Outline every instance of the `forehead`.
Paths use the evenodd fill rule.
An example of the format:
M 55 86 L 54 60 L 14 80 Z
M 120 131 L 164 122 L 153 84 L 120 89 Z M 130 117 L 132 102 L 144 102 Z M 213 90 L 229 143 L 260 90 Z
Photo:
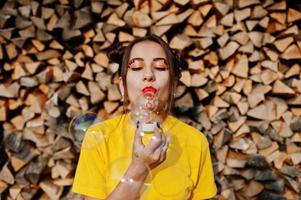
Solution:
M 167 58 L 166 55 L 166 54 L 162 46 L 159 44 L 153 41 L 144 41 L 136 43 L 133 47 L 132 47 L 130 55 L 130 59 L 132 58 L 139 57 L 144 59 L 151 58 L 149 59 L 160 57 Z

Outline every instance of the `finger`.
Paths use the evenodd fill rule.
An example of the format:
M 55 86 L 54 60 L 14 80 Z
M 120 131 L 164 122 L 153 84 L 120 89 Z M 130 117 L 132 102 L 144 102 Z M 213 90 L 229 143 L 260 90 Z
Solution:
M 157 162 L 161 160 L 161 154 L 163 146 L 162 145 L 158 147 L 154 152 L 152 156 L 152 158 L 153 158 L 155 162 Z
M 164 161 L 166 158 L 167 151 L 170 139 L 169 135 L 168 137 L 167 135 L 166 140 L 164 144 L 162 144 L 162 149 L 160 155 L 159 163 L 160 161 L 160 163 Z
M 165 139 L 166 137 L 165 142 L 162 149 L 163 149 L 164 152 L 166 152 L 168 148 L 170 140 L 170 136 L 166 136 Z
M 159 156 L 158 163 L 160 163 L 164 161 L 166 157 L 166 154 L 170 139 L 170 138 L 168 135 L 165 140 L 161 144 L 154 152 L 155 155 L 158 156 L 157 154 L 161 154 Z
M 151 139 L 150 143 L 149 144 L 146 148 L 148 148 L 148 150 L 152 153 L 154 153 L 162 144 L 162 140 L 156 136 L 152 136 Z
M 152 136 L 151 141 L 149 147 L 153 153 L 158 147 L 160 147 L 163 143 L 164 145 L 164 140 L 166 139 L 161 139 L 165 137 L 164 136 L 161 130 L 157 129 L 155 129 L 154 132 L 154 136 Z
M 135 132 L 134 141 L 134 145 L 139 146 L 144 146 L 143 141 L 142 143 L 142 138 L 141 129 L 139 124 L 139 120 L 137 123 L 137 127 Z

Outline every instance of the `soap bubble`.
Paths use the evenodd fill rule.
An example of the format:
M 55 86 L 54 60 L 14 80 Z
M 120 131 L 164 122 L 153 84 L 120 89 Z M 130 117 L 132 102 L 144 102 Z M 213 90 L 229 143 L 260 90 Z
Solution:
M 69 125 L 68 130 L 70 135 L 75 138 L 75 145 L 83 149 L 87 149 L 96 148 L 100 143 L 104 141 L 104 124 L 100 124 L 94 129 L 88 130 L 92 125 L 98 123 L 102 123 L 103 120 L 98 116 L 94 113 L 85 113 L 74 117 L 71 121 Z
M 159 120 L 158 111 L 158 98 L 156 94 L 156 89 L 155 89 L 151 87 L 146 88 L 138 98 L 132 105 L 131 114 L 132 119 L 136 124 L 139 123 L 140 130 L 139 130 L 141 135 L 143 139 L 143 144 L 145 145 L 149 145 L 151 137 L 152 138 L 153 138 L 155 129 Z

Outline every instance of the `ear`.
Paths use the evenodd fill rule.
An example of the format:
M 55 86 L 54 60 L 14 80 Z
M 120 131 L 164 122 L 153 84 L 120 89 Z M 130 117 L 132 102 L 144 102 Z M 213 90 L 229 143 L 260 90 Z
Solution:
M 121 94 L 123 97 L 125 92 L 124 89 L 122 77 L 119 77 L 119 84 L 118 82 L 120 93 L 121 91 Z

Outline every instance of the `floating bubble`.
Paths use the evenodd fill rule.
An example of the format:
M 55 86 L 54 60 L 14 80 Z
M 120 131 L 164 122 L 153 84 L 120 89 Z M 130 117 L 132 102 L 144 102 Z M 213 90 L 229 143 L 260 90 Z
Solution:
M 145 165 L 145 167 L 148 171 L 148 175 L 146 179 L 143 181 L 136 180 L 132 177 L 126 177 L 125 174 L 131 162 L 131 157 L 120 157 L 113 161 L 110 165 L 105 172 L 105 179 L 107 191 L 111 191 L 117 186 L 119 182 L 127 184 L 134 184 L 132 185 L 142 184 L 142 186 L 140 192 L 140 196 L 144 196 L 142 195 L 148 190 L 151 185 L 152 179 L 152 173 L 149 167 Z
M 75 139 L 75 145 L 83 149 L 87 149 L 96 148 L 100 143 L 104 141 L 104 133 L 105 124 L 103 124 L 101 118 L 94 113 L 84 113 L 73 118 L 70 123 L 68 128 L 69 134 L 73 136 Z M 99 126 L 95 127 L 95 128 L 88 131 L 88 130 L 92 125 L 98 123 L 99 123 Z
M 131 116 L 135 124 L 139 122 L 140 126 L 140 133 L 142 137 L 144 146 L 145 145 L 149 145 L 151 140 L 151 138 L 153 138 L 155 129 L 159 120 L 158 111 L 158 107 L 159 103 L 158 98 L 156 94 L 156 89 L 155 89 L 151 87 L 146 87 L 146 88 L 133 104 L 131 112 Z

